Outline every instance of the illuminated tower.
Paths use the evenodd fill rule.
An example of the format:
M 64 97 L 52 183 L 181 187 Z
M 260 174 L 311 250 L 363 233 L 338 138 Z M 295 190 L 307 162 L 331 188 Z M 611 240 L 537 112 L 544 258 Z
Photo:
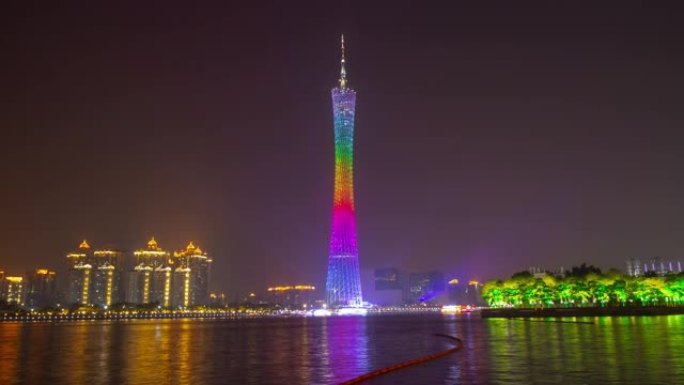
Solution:
M 173 275 L 172 288 L 172 306 L 177 307 L 184 307 L 208 304 L 209 296 L 209 282 L 210 266 L 213 260 L 199 247 L 190 242 L 185 249 L 174 253 L 174 263 L 175 267 Z
M 89 244 L 84 240 L 79 246 L 79 250 L 67 254 L 67 258 L 69 265 L 69 287 L 68 304 L 88 305 L 91 304 L 90 292 L 93 263 L 93 255 Z
M 123 265 L 123 253 L 113 248 L 106 247 L 99 250 L 95 250 L 93 260 L 92 283 L 91 293 L 92 303 L 104 307 L 108 307 L 115 303 L 120 301 L 121 281 Z
M 358 258 L 358 253 L 353 192 L 353 141 L 356 92 L 347 86 L 344 50 L 344 39 L 342 35 L 341 42 L 341 71 L 338 87 L 331 90 L 333 110 L 335 153 L 335 173 L 333 215 L 326 286 L 326 299 L 328 304 L 332 306 L 349 306 L 356 307 L 362 305 L 362 298 Z
M 166 307 L 170 306 L 171 286 L 171 268 L 169 264 L 170 253 L 160 248 L 153 236 L 147 244 L 147 248 L 135 251 L 136 265 L 129 274 L 129 278 L 127 296 L 127 302 L 138 304 L 150 304 L 154 303 L 160 306 Z

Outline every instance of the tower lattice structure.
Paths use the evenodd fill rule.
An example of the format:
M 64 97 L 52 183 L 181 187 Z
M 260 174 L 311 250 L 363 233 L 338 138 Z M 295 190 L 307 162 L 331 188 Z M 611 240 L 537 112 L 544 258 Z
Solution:
M 333 215 L 326 285 L 326 301 L 331 306 L 348 306 L 357 307 L 362 305 L 362 295 L 360 279 L 353 187 L 353 155 L 354 127 L 356 92 L 347 86 L 345 63 L 344 36 L 341 40 L 341 72 L 338 86 L 331 90 L 332 97 L 335 151 L 335 171 Z

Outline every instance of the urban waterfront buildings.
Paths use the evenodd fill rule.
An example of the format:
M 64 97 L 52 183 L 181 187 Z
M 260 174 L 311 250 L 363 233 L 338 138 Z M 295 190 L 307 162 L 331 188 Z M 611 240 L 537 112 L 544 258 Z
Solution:
M 444 273 L 438 270 L 409 272 L 395 267 L 377 268 L 373 270 L 374 290 L 369 292 L 369 301 L 376 305 L 383 306 L 417 305 L 421 304 L 442 305 L 466 304 L 475 305 L 482 303 L 480 290 L 482 285 L 476 280 L 472 280 L 461 282 L 457 279 L 446 280 Z
M 85 305 L 95 305 L 103 307 L 109 306 L 122 300 L 121 291 L 123 272 L 123 253 L 112 248 L 105 248 L 93 251 L 85 239 L 79 246 L 78 250 L 67 254 L 68 268 L 68 293 L 66 299 L 66 304 Z
M 199 305 L 207 305 L 209 301 L 209 279 L 211 260 L 207 254 L 191 242 L 186 248 L 173 254 L 161 248 L 155 239 L 151 238 L 145 247 L 132 252 L 132 265 L 127 271 L 126 254 L 110 246 L 93 251 L 87 241 L 82 241 L 77 250 L 67 254 L 68 267 L 66 295 L 64 305 L 98 306 L 104 308 L 123 302 L 136 305 L 147 305 L 182 308 Z
M 344 39 L 342 35 L 341 44 L 341 69 L 338 87 L 331 90 L 333 111 L 335 153 L 335 174 L 332 229 L 331 233 L 326 284 L 326 301 L 331 306 L 348 306 L 357 307 L 362 305 L 362 296 L 358 257 L 358 252 L 353 191 L 353 145 L 356 92 L 348 87 L 346 75 L 344 44 Z
M 283 307 L 298 308 L 309 308 L 316 302 L 315 293 L 315 287 L 311 285 L 291 285 L 289 286 L 277 286 L 268 288 L 268 302 L 271 304 L 278 305 Z

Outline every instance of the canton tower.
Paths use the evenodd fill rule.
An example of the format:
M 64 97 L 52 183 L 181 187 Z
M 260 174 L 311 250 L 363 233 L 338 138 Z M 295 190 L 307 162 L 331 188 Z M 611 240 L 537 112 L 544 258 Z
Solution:
M 339 85 L 331 91 L 333 112 L 335 152 L 335 173 L 332 230 L 331 234 L 326 285 L 326 301 L 331 306 L 340 306 L 361 307 L 362 299 L 359 268 L 357 240 L 353 191 L 353 147 L 355 104 L 356 92 L 347 86 L 344 49 L 344 37 L 341 36 L 341 69 L 339 81 Z

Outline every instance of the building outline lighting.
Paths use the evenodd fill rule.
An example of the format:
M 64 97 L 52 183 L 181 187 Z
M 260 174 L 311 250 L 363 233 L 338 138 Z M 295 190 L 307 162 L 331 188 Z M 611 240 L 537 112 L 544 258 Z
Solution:
M 341 63 L 339 85 L 331 90 L 333 110 L 335 154 L 335 172 L 332 227 L 331 232 L 326 285 L 326 301 L 331 306 L 345 306 L 358 307 L 362 306 L 362 295 L 359 269 L 353 186 L 353 147 L 354 125 L 356 92 L 348 86 L 345 55 L 344 36 L 341 35 Z

